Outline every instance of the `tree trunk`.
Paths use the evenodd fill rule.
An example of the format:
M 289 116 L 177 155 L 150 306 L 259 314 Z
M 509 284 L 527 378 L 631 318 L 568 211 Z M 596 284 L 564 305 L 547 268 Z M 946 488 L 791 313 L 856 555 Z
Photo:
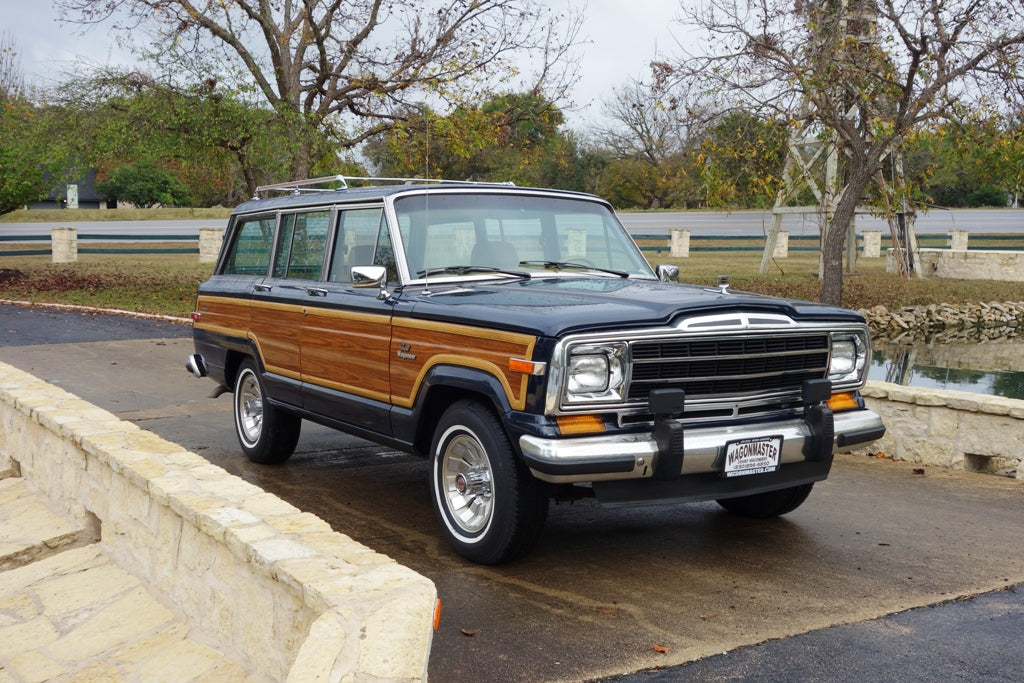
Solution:
M 820 302 L 836 306 L 841 306 L 843 286 L 843 250 L 848 229 L 854 218 L 856 209 L 872 175 L 866 167 L 852 172 L 830 222 L 825 226 L 826 232 L 822 247 L 822 276 L 820 292 Z

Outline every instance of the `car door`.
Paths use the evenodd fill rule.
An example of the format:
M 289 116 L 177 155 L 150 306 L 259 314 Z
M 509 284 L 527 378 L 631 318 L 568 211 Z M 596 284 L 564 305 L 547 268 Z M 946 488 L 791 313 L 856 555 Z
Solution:
M 330 231 L 332 212 L 329 208 L 281 213 L 271 270 L 268 277 L 254 285 L 251 318 L 251 334 L 262 358 L 270 393 L 275 398 L 300 407 L 303 403 L 301 384 L 301 331 L 309 306 L 324 296 L 320 284 L 324 268 L 327 240 Z
M 391 335 L 391 303 L 379 299 L 377 287 L 360 288 L 353 285 L 351 271 L 356 266 L 382 265 L 387 268 L 389 282 L 395 283 L 397 279 L 382 207 L 373 205 L 339 208 L 334 242 L 325 279 L 318 284 L 319 292 L 309 303 L 301 328 L 301 356 L 305 409 L 339 423 L 376 433 L 390 434 L 389 401 L 389 347 Z

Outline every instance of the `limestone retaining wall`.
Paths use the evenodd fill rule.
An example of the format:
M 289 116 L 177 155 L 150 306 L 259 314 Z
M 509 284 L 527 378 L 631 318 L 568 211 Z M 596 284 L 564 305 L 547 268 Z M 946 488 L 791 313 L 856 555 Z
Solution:
M 190 452 L 13 367 L 0 362 L 0 472 L 16 462 L 23 477 L 82 522 L 99 523 L 102 542 L 123 569 L 143 578 L 187 623 L 222 634 L 256 670 L 276 681 L 381 680 L 409 681 L 425 679 L 437 593 L 431 581 L 337 532 L 323 521 L 230 474 Z
M 968 280 L 981 279 L 1019 282 L 1024 281 L 1024 252 L 1014 251 L 981 250 L 963 251 L 948 249 L 921 248 L 919 254 L 921 271 L 927 276 L 933 276 L 942 278 Z M 887 272 L 895 272 L 895 263 L 892 250 L 890 248 L 887 263 Z
M 1024 479 L 1024 401 L 950 390 L 911 387 L 881 382 L 868 382 L 863 394 L 868 407 L 880 414 L 887 428 L 886 434 L 882 439 L 854 452 L 869 453 L 882 452 L 891 457 L 907 461 L 949 468 L 1015 476 L 1019 481 Z

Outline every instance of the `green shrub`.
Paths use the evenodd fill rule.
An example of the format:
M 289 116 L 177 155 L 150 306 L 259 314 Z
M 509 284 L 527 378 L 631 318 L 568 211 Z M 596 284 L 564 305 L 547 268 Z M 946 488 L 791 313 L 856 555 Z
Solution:
M 182 181 L 171 171 L 149 162 L 139 162 L 134 164 L 121 166 L 112 172 L 108 180 L 97 183 L 96 189 L 119 202 L 127 202 L 142 208 L 149 208 L 157 205 L 172 206 L 190 205 L 191 201 L 188 190 Z

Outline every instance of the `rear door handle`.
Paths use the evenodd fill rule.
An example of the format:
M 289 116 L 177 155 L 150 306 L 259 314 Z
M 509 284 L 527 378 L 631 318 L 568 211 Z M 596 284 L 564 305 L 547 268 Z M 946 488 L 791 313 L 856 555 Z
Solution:
M 307 295 L 315 297 L 326 297 L 328 293 L 327 289 L 310 287 L 306 289 Z
M 270 292 L 272 289 L 272 285 L 260 284 L 255 284 L 253 287 L 253 292 Z

